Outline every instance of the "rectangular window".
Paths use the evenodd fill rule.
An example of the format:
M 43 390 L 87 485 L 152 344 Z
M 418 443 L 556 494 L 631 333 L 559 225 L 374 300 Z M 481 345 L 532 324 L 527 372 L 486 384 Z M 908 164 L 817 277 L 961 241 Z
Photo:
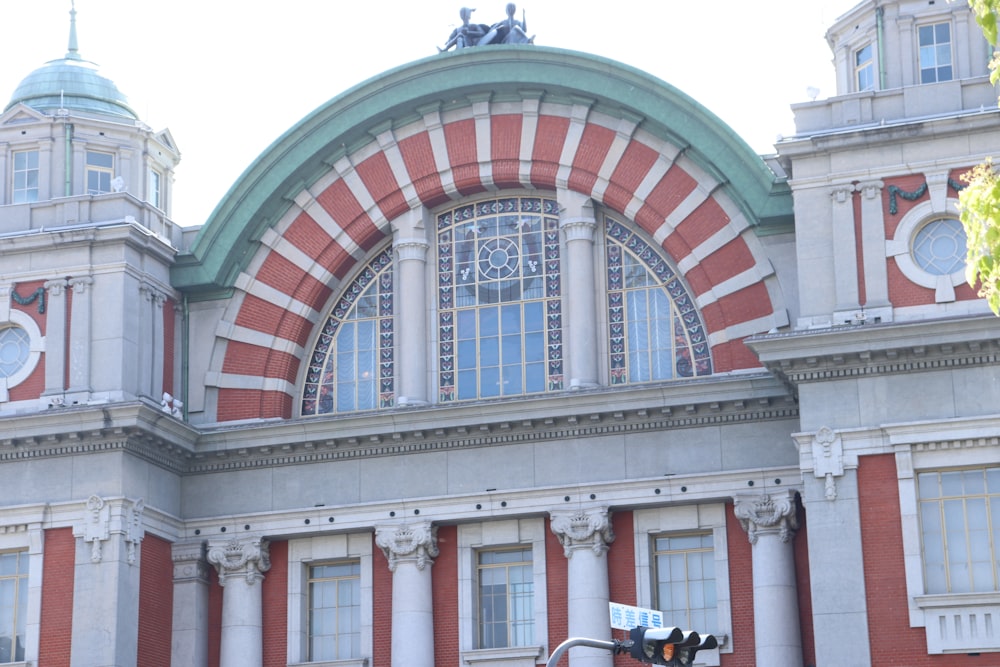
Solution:
M 714 561 L 713 535 L 709 533 L 685 534 L 655 536 L 653 553 L 656 585 L 656 607 L 664 613 L 666 626 L 675 626 L 707 633 L 718 632 L 716 584 Z
M 1000 534 L 1000 467 L 942 472 L 926 472 L 918 474 L 918 491 L 924 567 L 925 592 L 929 594 L 1000 592 L 1000 556 L 996 539 Z
M 13 153 L 14 162 L 13 169 L 12 204 L 36 202 L 38 198 L 39 158 L 38 151 L 21 151 Z
M 930 83 L 953 80 L 950 23 L 939 23 L 931 25 L 919 26 L 918 31 L 920 78 L 921 83 Z
M 482 551 L 478 552 L 479 612 L 479 648 L 485 649 L 532 645 L 534 641 L 534 581 L 532 569 L 532 550 L 528 548 Z
M 149 192 L 148 201 L 154 206 L 162 210 L 161 195 L 161 174 L 155 170 L 150 170 L 149 175 Z
M 86 151 L 86 168 L 87 194 L 97 194 L 110 193 L 112 189 L 112 182 L 114 171 L 114 155 L 106 153 Z
M 28 596 L 28 553 L 23 551 L 0 552 L 0 664 L 25 661 L 25 637 Z
M 855 65 L 857 92 L 875 90 L 874 71 L 873 45 L 869 44 L 855 52 Z
M 361 654 L 361 597 L 360 564 L 357 560 L 310 566 L 309 571 L 308 589 L 309 603 L 308 640 L 310 661 L 357 659 Z

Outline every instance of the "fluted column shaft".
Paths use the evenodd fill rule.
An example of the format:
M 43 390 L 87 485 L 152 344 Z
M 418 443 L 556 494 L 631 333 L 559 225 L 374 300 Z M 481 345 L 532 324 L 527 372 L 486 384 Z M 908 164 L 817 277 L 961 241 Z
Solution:
M 614 538 L 607 506 L 585 510 L 551 511 L 551 531 L 561 540 L 568 563 L 567 583 L 568 621 L 568 636 L 610 641 L 609 602 L 609 575 L 606 554 Z M 571 667 L 612 667 L 613 655 L 602 649 L 577 647 L 570 650 Z
M 386 526 L 376 528 L 376 544 L 384 553 L 389 563 L 389 569 L 393 574 L 391 660 L 392 667 L 434 667 L 434 636 L 431 567 L 438 552 L 436 537 L 436 527 L 429 522 Z
M 802 663 L 802 653 L 794 556 L 792 541 L 798 526 L 796 515 L 797 503 L 795 491 L 786 490 L 778 492 L 736 497 L 735 514 L 743 526 L 753 547 L 752 558 L 756 652 L 756 664 L 771 667 L 799 667 Z
M 262 607 L 261 583 L 265 573 L 270 567 L 268 542 L 260 537 L 234 538 L 227 542 L 210 544 L 207 555 L 209 563 L 216 567 L 220 585 L 224 586 L 220 651 L 220 667 L 259 667 L 263 660 Z

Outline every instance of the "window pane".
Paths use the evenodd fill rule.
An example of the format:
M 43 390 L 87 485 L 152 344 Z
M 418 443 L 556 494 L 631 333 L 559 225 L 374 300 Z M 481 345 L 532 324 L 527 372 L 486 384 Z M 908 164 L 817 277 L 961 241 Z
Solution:
M 534 642 L 534 585 L 530 549 L 483 551 L 478 553 L 479 609 L 479 648 L 494 648 L 529 645 Z
M 921 536 L 926 593 L 997 592 L 1000 588 L 1000 574 L 995 553 L 995 539 L 1000 526 L 1000 494 L 987 484 L 997 472 L 998 468 L 923 473 L 919 475 Z

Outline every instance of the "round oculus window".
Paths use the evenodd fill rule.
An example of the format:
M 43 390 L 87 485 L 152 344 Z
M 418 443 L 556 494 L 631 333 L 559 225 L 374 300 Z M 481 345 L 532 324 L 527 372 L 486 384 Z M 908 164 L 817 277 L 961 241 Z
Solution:
M 935 275 L 950 275 L 964 268 L 967 251 L 965 230 L 959 219 L 950 217 L 933 220 L 920 228 L 914 237 L 911 252 L 914 262 L 926 272 Z
M 0 378 L 10 378 L 21 370 L 28 362 L 30 355 L 30 336 L 25 330 L 18 326 L 8 326 L 0 330 Z

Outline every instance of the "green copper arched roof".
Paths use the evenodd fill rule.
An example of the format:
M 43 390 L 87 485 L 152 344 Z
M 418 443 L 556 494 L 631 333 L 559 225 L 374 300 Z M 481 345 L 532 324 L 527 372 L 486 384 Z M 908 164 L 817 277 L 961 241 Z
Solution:
M 419 110 L 435 103 L 445 109 L 457 105 L 467 106 L 476 94 L 490 94 L 495 101 L 505 96 L 544 95 L 544 100 L 592 100 L 592 107 L 610 115 L 642 120 L 640 127 L 685 149 L 685 154 L 719 179 L 753 225 L 790 221 L 792 213 L 790 190 L 749 146 L 715 115 L 674 87 L 642 71 L 608 59 L 572 51 L 536 46 L 490 46 L 440 54 L 393 69 L 358 85 L 325 103 L 279 138 L 240 176 L 199 232 L 189 253 L 178 256 L 172 275 L 174 286 L 191 294 L 229 289 L 255 253 L 261 234 L 287 211 L 296 195 L 325 174 L 336 159 L 376 139 L 374 134 L 421 118 Z

